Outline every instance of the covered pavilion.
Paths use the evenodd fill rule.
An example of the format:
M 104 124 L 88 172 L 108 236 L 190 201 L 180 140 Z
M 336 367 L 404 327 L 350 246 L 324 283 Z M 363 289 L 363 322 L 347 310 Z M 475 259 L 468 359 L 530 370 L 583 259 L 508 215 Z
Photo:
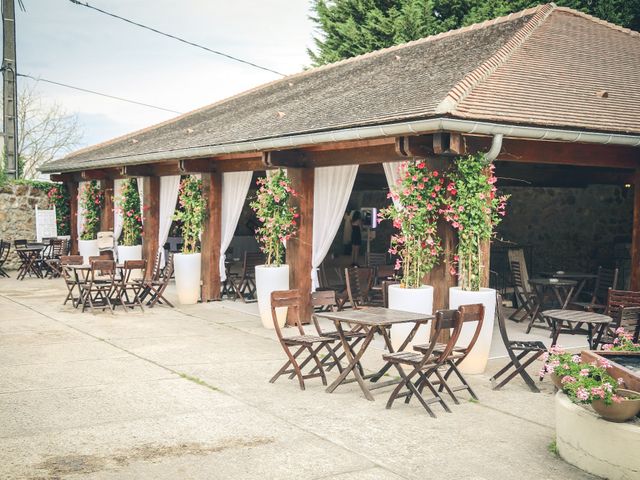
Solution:
M 327 205 L 314 202 L 314 192 L 326 191 L 326 177 L 319 168 L 350 166 L 365 171 L 373 166 L 422 157 L 434 168 L 444 168 L 457 156 L 491 149 L 496 155 L 497 175 L 531 178 L 538 184 L 552 183 L 560 176 L 571 176 L 573 184 L 594 182 L 640 186 L 640 34 L 571 9 L 548 4 L 506 16 L 295 74 L 168 121 L 70 154 L 41 168 L 54 180 L 65 182 L 72 196 L 72 222 L 78 213 L 77 190 L 80 181 L 99 180 L 105 192 L 113 191 L 115 180 L 131 177 L 142 178 L 145 228 L 143 255 L 149 260 L 166 237 L 160 229 L 163 178 L 201 173 L 209 212 L 202 235 L 202 300 L 220 298 L 220 259 L 226 248 L 225 202 L 244 203 L 246 198 L 223 193 L 231 174 L 285 167 L 299 196 L 296 200 L 301 213 L 299 235 L 287 243 L 287 262 L 290 266 L 291 284 L 304 291 L 312 291 L 311 271 L 317 260 L 314 255 L 314 224 Z M 640 289 L 640 195 L 634 195 L 631 289 Z M 427 282 L 436 288 L 435 308 L 445 307 L 447 289 L 457 281 L 443 265 L 431 272 Z M 454 251 L 455 232 L 444 224 L 439 228 L 446 251 Z M 103 210 L 102 229 L 113 229 L 113 206 L 109 200 Z M 77 250 L 77 230 L 72 228 L 73 250 Z M 488 276 L 489 246 L 483 258 Z M 310 315 L 310 305 L 302 313 Z

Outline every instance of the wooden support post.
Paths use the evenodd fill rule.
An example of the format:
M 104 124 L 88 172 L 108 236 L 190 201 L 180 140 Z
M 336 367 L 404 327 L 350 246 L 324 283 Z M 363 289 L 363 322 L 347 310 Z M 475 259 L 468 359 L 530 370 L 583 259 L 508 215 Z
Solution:
M 65 184 L 70 200 L 70 216 L 69 220 L 70 224 L 70 237 L 71 243 L 70 252 L 73 256 L 78 254 L 78 231 L 77 227 L 78 205 L 78 183 L 74 181 L 66 181 Z
M 457 276 L 450 273 L 451 263 L 456 252 L 457 246 L 457 233 L 449 223 L 442 219 L 438 223 L 438 235 L 442 243 L 443 251 L 442 261 L 432 269 L 432 271 L 425 276 L 423 284 L 434 286 L 433 311 L 449 308 L 449 288 L 457 285 Z
M 114 231 L 114 179 L 102 179 L 100 182 L 104 197 L 104 204 L 101 210 L 100 229 L 102 231 Z
M 634 181 L 634 200 L 633 221 L 632 236 L 631 259 L 631 271 L 630 286 L 631 290 L 637 291 L 640 290 L 640 170 L 636 170 Z
M 294 200 L 294 204 L 299 210 L 299 229 L 297 235 L 287 242 L 286 260 L 290 270 L 290 283 L 291 287 L 299 290 L 304 301 L 300 311 L 300 317 L 303 323 L 311 322 L 312 309 L 309 300 L 312 287 L 311 274 L 313 227 L 314 193 L 314 168 L 287 168 L 287 175 L 291 180 L 292 188 L 298 192 L 298 196 Z M 291 325 L 291 318 L 286 322 Z
M 219 269 L 221 240 L 222 189 L 222 174 L 218 172 L 212 173 L 202 173 L 203 194 L 207 211 L 202 232 L 201 243 L 202 301 L 220 300 L 221 284 Z M 239 202 L 245 199 L 238 199 Z
M 160 189 L 160 177 L 155 176 L 151 177 L 143 177 L 143 233 L 142 256 L 147 261 L 146 278 L 151 276 L 155 259 L 159 245 L 159 211 Z

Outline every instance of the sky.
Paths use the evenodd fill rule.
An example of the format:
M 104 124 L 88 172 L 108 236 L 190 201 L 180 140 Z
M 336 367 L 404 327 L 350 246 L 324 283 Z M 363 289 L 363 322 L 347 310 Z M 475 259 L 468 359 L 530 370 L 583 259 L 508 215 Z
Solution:
M 163 107 L 180 112 L 186 112 L 279 78 L 275 75 L 175 41 L 65 0 L 23 0 L 27 12 L 20 11 L 16 0 L 17 58 L 18 72 Z M 306 49 L 312 45 L 313 25 L 309 19 L 310 1 L 303 0 L 86 0 L 91 5 L 203 45 L 287 74 L 298 72 L 310 63 Z M 122 102 L 39 82 L 36 87 L 44 101 L 60 103 L 68 113 L 77 114 L 83 131 L 82 146 L 91 145 L 172 118 L 175 114 Z M 19 88 L 34 81 L 20 77 Z

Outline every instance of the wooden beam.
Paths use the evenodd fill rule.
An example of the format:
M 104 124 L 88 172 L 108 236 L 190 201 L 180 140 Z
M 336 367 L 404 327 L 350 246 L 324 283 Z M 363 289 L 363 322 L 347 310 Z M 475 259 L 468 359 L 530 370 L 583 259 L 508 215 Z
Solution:
M 219 270 L 221 241 L 222 193 L 222 174 L 218 172 L 202 174 L 203 194 L 205 199 L 207 212 L 205 218 L 201 240 L 202 301 L 220 300 L 221 288 L 221 282 Z
M 399 154 L 396 150 L 395 144 L 387 143 L 379 145 L 371 146 L 359 149 L 323 150 L 318 151 L 294 150 L 286 150 L 265 152 L 263 159 L 263 168 L 283 167 L 286 168 L 304 168 L 332 166 L 352 164 L 364 165 L 367 164 L 377 164 L 386 162 L 406 160 L 406 157 Z
M 299 210 L 299 227 L 297 235 L 290 239 L 287 243 L 286 258 L 290 271 L 290 283 L 291 287 L 299 290 L 304 300 L 300 310 L 300 317 L 303 323 L 308 323 L 311 319 L 312 310 L 309 299 L 312 287 L 311 277 L 312 259 L 313 224 L 314 196 L 314 168 L 288 168 L 287 175 L 291 180 L 292 188 L 300 194 L 294 199 L 293 203 Z M 287 319 L 288 324 L 292 324 L 291 319 Z
M 73 173 L 65 173 L 61 174 L 51 174 L 49 179 L 53 182 L 61 182 L 63 183 L 68 182 L 72 182 L 76 181 Z
M 501 151 L 496 160 L 500 160 L 523 163 L 554 164 L 565 165 L 636 169 L 640 167 L 640 149 L 638 148 L 615 145 L 586 144 L 510 139 L 504 139 Z M 463 136 L 469 153 L 473 153 L 488 150 L 491 144 L 491 137 Z
M 602 167 L 582 167 L 567 165 L 537 164 L 497 161 L 495 164 L 499 187 L 509 186 L 534 187 L 583 187 L 593 184 L 603 184 L 618 185 L 633 184 L 635 180 L 635 171 L 628 169 L 617 169 Z
M 121 175 L 125 177 L 136 177 L 180 175 L 185 173 L 181 171 L 180 162 L 176 161 L 172 162 L 125 166 L 121 167 L 120 170 Z
M 179 161 L 179 168 L 183 174 L 216 172 L 216 164 L 212 159 L 208 158 L 199 158 L 197 159 L 187 159 Z
M 70 251 L 72 255 L 78 255 L 78 231 L 77 226 L 78 204 L 78 182 L 72 181 L 65 181 L 65 185 L 70 198 L 70 234 L 71 246 Z
M 100 215 L 100 227 L 101 231 L 114 231 L 114 180 L 110 178 L 100 180 L 101 188 L 104 195 L 104 203 Z
M 159 245 L 159 220 L 160 186 L 160 178 L 156 176 L 152 177 L 146 176 L 143 179 L 143 241 L 142 245 L 143 259 L 147 260 L 146 278 L 150 278 L 152 274 L 154 261 L 158 251 Z
M 637 291 L 640 290 L 640 169 L 635 171 L 634 194 L 634 204 L 633 217 L 632 236 L 631 259 L 631 271 L 630 286 L 631 290 Z
M 308 153 L 302 150 L 295 149 L 293 150 L 269 151 L 262 152 L 261 162 L 264 168 L 275 168 L 279 167 L 290 168 L 302 168 L 309 164 Z
M 413 157 L 417 157 L 424 158 L 434 156 L 434 142 L 433 135 L 424 135 L 422 136 L 408 136 L 396 137 L 395 148 L 396 152 L 399 156 L 412 158 Z

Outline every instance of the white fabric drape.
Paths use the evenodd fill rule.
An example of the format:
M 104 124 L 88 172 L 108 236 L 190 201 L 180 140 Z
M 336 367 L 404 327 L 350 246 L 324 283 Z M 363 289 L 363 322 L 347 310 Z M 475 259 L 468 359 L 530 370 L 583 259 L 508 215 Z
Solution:
M 229 246 L 233 237 L 247 196 L 251 181 L 253 172 L 248 171 L 244 172 L 232 172 L 224 173 L 222 179 L 221 234 L 220 260 L 219 269 L 221 281 L 226 280 L 225 259 L 225 253 Z
M 85 188 L 88 182 L 84 181 L 80 181 L 78 187 L 77 210 L 77 233 L 79 240 L 81 236 L 83 231 L 83 226 L 85 218 L 85 210 L 82 201 L 82 195 Z
M 118 240 L 122 232 L 123 226 L 123 214 L 121 209 L 119 205 L 120 196 L 121 196 L 123 187 L 126 180 L 122 179 L 114 179 L 114 188 L 113 192 L 114 196 L 114 210 L 113 208 L 114 216 L 114 236 L 116 243 Z
M 163 247 L 167 240 L 173 219 L 174 214 L 179 192 L 181 175 L 165 176 L 160 177 L 159 220 L 158 245 L 164 253 Z M 163 256 L 163 264 L 164 262 L 164 254 Z
M 358 165 L 345 165 L 332 167 L 320 167 L 315 169 L 314 182 L 313 234 L 312 255 L 312 278 L 314 291 L 319 285 L 317 271 L 328 252 L 341 223 L 349 200 L 358 170 Z
M 406 165 L 406 162 L 387 162 L 383 163 L 383 167 L 386 179 L 390 190 L 395 186 L 400 178 L 399 170 L 401 167 Z M 399 209 L 400 205 L 398 201 L 394 199 L 393 201 L 396 209 Z
M 144 178 L 142 177 L 136 177 L 136 179 L 138 190 L 140 202 L 141 212 L 145 211 L 144 210 L 143 208 L 144 204 L 143 202 L 144 200 L 144 194 L 143 190 L 144 186 Z M 142 221 L 144 221 L 144 215 L 142 215 Z

